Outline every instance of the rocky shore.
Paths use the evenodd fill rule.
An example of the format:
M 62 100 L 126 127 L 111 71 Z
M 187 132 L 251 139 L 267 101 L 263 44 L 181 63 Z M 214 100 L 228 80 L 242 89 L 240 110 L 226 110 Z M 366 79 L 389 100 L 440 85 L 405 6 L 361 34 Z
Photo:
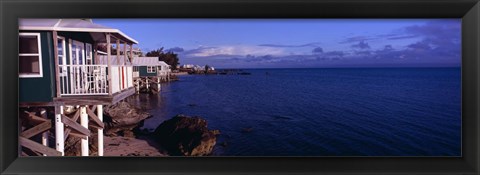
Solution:
M 209 130 L 207 127 L 207 121 L 199 117 L 191 117 L 183 115 L 178 115 L 162 123 L 152 132 L 139 129 L 147 118 L 152 117 L 152 115 L 142 110 L 127 102 L 119 102 L 117 104 L 105 107 L 104 114 L 104 156 L 206 156 L 211 155 L 213 149 L 216 143 L 216 138 L 221 132 L 217 130 Z M 65 156 L 81 156 L 80 138 L 74 137 L 69 137 L 66 141 L 65 152 Z M 89 139 L 90 149 L 90 155 L 97 155 L 97 137 L 92 127 L 92 135 Z
M 207 121 L 199 117 L 191 117 L 183 115 L 177 115 L 171 119 L 164 122 L 158 126 L 153 134 L 156 141 L 164 147 L 171 155 L 178 156 L 206 156 L 211 154 L 214 147 L 216 143 L 216 136 L 220 134 L 220 131 L 216 130 L 209 130 L 207 126 Z

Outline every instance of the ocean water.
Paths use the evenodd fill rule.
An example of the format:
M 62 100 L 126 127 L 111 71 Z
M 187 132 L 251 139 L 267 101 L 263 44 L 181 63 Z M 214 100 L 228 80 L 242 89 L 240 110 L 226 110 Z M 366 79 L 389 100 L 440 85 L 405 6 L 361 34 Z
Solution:
M 178 114 L 203 117 L 207 120 L 209 129 L 217 129 L 222 131 L 213 154 L 219 156 L 461 156 L 461 68 L 329 68 L 327 69 L 245 69 L 252 75 L 195 75 L 181 76 L 179 81 L 163 84 L 161 93 L 157 95 L 140 94 L 131 98 L 155 116 L 146 120 L 144 127 L 153 130 L 162 122 Z

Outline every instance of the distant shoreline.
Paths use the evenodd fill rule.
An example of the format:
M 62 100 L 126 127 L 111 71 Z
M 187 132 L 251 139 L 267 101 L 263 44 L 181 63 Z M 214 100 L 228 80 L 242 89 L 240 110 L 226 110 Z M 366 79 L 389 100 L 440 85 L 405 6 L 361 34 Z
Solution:
M 462 68 L 461 66 L 455 67 L 451 66 L 439 67 L 441 66 L 437 67 L 315 67 L 307 68 L 309 67 L 303 68 L 217 68 L 217 70 L 253 70 L 272 69 L 272 70 L 279 69 L 431 69 L 444 68 L 442 69 L 449 68 Z

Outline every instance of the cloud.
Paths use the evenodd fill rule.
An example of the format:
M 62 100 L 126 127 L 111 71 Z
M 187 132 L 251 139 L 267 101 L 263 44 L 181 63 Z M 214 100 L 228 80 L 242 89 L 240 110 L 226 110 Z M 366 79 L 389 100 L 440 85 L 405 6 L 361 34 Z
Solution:
M 299 45 L 266 44 L 250 46 L 241 45 L 231 46 L 200 47 L 195 49 L 185 50 L 182 54 L 188 56 L 189 60 L 200 62 L 207 59 L 209 65 L 224 67 L 308 67 L 336 67 L 355 66 L 359 67 L 364 66 L 368 67 L 377 66 L 460 66 L 461 60 L 461 24 L 460 20 L 434 20 L 421 25 L 416 25 L 408 26 L 398 30 L 394 33 L 369 37 L 365 36 L 359 36 L 347 38 L 343 43 L 349 43 L 345 49 L 328 50 L 328 49 L 311 43 Z M 292 50 L 302 50 L 303 52 L 290 54 Z M 381 42 L 372 43 L 372 40 L 382 39 Z M 409 40 L 410 38 L 414 38 L 413 42 Z
M 323 53 L 323 48 L 319 47 L 318 47 L 312 50 L 313 55 L 314 54 L 315 54 Z
M 350 37 L 345 39 L 344 41 L 340 42 L 340 44 L 344 44 L 353 43 L 366 41 L 379 39 L 378 37 L 368 36 L 353 36 L 355 37 Z
M 419 52 L 423 52 L 424 56 L 436 57 L 446 59 L 458 59 L 460 62 L 461 54 L 461 24 L 460 20 L 434 20 L 422 25 L 418 25 L 410 26 L 405 28 L 405 32 L 409 34 L 417 35 L 421 36 L 422 40 L 408 45 L 407 48 L 418 53 Z
M 370 49 L 370 47 L 368 43 L 364 41 L 360 41 L 358 44 L 354 44 L 350 46 L 353 48 L 366 49 Z
M 330 52 L 326 52 L 325 51 L 324 56 L 333 57 L 343 57 L 345 54 L 345 52 L 341 51 L 328 51 Z
M 428 42 L 424 40 L 419 42 L 418 42 L 408 45 L 407 48 L 417 51 L 421 50 L 422 51 L 427 51 L 432 49 L 432 48 L 429 42 Z
M 182 52 L 185 50 L 183 48 L 179 47 L 174 47 L 169 49 L 165 50 L 168 52 Z
M 392 46 L 393 45 L 385 45 L 383 51 L 390 51 L 394 50 Z
M 254 55 L 284 55 L 286 52 L 283 50 L 285 49 L 260 46 L 247 46 L 244 45 L 240 46 L 227 46 L 205 47 L 201 47 L 194 49 L 185 51 L 184 53 L 190 56 L 201 57 L 206 57 L 220 55 L 229 55 L 233 56 L 242 55 L 249 55 L 247 54 Z
M 319 47 L 317 46 L 321 43 L 317 42 L 314 42 L 305 44 L 297 45 L 291 45 L 275 44 L 261 44 L 257 46 L 273 47 L 278 47 L 283 48 L 288 47 L 286 48 L 297 47 Z
M 416 38 L 420 36 L 416 35 L 398 35 L 396 36 L 389 37 L 386 39 L 391 40 L 396 40 L 405 39 Z

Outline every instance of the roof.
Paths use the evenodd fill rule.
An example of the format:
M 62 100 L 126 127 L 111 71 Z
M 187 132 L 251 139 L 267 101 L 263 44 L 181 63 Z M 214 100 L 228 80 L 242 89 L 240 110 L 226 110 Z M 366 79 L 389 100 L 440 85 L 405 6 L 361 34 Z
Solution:
M 133 63 L 131 63 L 135 66 L 169 66 L 168 64 L 163 61 L 158 61 L 158 57 L 134 57 L 133 59 Z
M 98 34 L 107 33 L 111 33 L 115 37 L 126 42 L 138 44 L 138 41 L 137 41 L 120 31 L 120 30 L 108 27 L 93 23 L 89 20 L 79 19 L 19 19 L 19 30 L 31 30 L 54 31 L 77 32 L 88 32 L 92 34 L 92 38 L 98 42 L 107 42 L 104 36 Z

